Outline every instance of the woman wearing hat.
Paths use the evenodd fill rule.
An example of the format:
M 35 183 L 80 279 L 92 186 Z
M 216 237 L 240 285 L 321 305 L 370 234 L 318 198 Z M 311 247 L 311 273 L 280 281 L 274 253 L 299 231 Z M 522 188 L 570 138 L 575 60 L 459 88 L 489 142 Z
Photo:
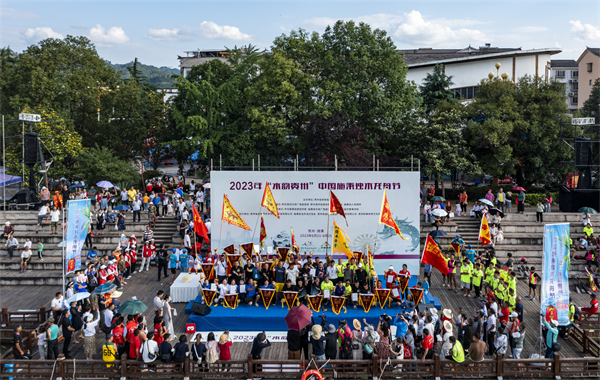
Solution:
M 316 360 L 326 360 L 325 349 L 325 345 L 326 337 L 322 335 L 322 328 L 319 324 L 314 324 L 311 330 L 312 334 L 310 338 L 310 342 L 312 345 L 313 350 L 312 351 L 315 356 Z
M 93 357 L 96 353 L 96 341 L 95 343 L 96 327 L 99 322 L 99 311 L 96 311 L 96 315 L 94 318 L 91 314 L 87 314 L 83 325 L 84 343 L 84 351 L 85 355 L 88 360 L 93 360 Z
M 451 355 L 451 351 L 453 346 L 449 339 L 453 334 L 453 325 L 451 321 L 445 320 L 442 325 L 443 325 L 444 334 L 442 340 L 442 348 L 440 354 L 440 359 L 444 360 L 447 356 Z
M 365 339 L 366 333 L 361 330 L 362 329 L 361 322 L 354 318 L 353 323 L 354 330 L 352 330 L 352 359 L 357 360 L 362 360 L 362 344 L 359 340 Z
M 362 344 L 362 348 L 363 360 L 368 360 L 372 359 L 373 352 L 375 348 L 375 342 L 378 337 L 373 326 L 366 323 L 366 319 L 363 319 L 363 323 L 365 324 L 365 328 L 363 334 L 363 338 L 357 338 L 357 341 Z
M 220 337 L 218 344 L 219 354 L 219 360 L 223 361 L 227 361 L 231 360 L 231 356 L 230 349 L 232 345 L 232 341 L 229 334 L 229 330 L 226 330 Z M 225 366 L 230 367 L 230 364 L 226 364 Z
M 444 322 L 449 321 L 451 324 L 453 320 L 453 315 L 451 310 L 449 309 L 443 309 L 442 312 L 442 326 L 444 334 L 446 331 L 445 327 Z
M 332 359 L 334 360 L 337 359 L 338 345 L 338 336 L 336 328 L 333 324 L 329 324 L 327 327 L 326 339 L 325 348 L 325 355 L 327 360 Z

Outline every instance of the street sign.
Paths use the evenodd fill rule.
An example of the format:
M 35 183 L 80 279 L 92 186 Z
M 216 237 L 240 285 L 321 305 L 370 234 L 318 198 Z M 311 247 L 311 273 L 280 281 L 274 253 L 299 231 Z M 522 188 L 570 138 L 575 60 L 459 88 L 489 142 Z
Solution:
M 23 121 L 34 122 L 41 122 L 42 118 L 41 119 L 41 115 L 35 114 L 20 113 L 19 116 L 19 120 Z
M 595 124 L 595 118 L 572 118 L 572 125 L 591 125 Z

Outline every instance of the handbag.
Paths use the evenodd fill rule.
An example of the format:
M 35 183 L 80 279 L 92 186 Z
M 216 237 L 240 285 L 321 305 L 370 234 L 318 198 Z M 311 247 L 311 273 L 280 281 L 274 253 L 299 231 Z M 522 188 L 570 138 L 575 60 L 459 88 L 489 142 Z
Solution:
M 372 354 L 373 352 L 373 348 L 370 344 L 366 343 L 363 346 L 363 350 L 368 354 Z
M 196 354 L 197 360 L 197 365 L 200 366 L 202 362 L 202 357 L 198 355 L 196 348 L 196 344 L 193 345 L 194 353 Z
M 353 343 L 352 345 L 352 349 L 354 350 L 358 350 L 360 347 L 358 343 Z

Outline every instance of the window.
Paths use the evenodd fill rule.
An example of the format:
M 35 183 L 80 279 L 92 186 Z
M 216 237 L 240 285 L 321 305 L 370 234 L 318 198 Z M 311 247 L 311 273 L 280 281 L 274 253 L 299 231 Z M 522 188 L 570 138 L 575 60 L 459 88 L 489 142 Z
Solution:
M 574 70 L 573 72 L 572 70 L 572 78 L 578 78 L 578 70 Z
M 456 99 L 469 100 L 475 98 L 477 94 L 478 90 L 478 86 L 474 86 L 470 87 L 466 87 L 452 90 L 454 91 L 453 97 Z
M 589 80 L 589 85 L 592 86 L 592 79 Z
M 578 97 L 572 97 L 571 100 L 571 104 L 578 104 Z
M 587 72 L 592 72 L 593 68 L 593 63 L 591 62 L 586 64 L 587 66 Z
M 572 83 L 571 86 L 572 91 L 574 92 L 578 92 L 578 83 Z
M 565 71 L 563 70 L 560 70 L 556 71 L 556 77 L 559 78 L 564 78 L 565 76 Z

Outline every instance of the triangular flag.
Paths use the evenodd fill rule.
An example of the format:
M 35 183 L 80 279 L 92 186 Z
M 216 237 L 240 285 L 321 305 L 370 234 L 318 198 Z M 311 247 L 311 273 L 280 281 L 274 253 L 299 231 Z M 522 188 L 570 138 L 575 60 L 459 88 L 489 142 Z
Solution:
M 268 310 L 269 307 L 274 297 L 275 293 L 275 289 L 260 289 L 260 293 L 266 309 Z
M 205 239 L 208 245 L 210 241 L 208 237 L 208 230 L 206 226 L 202 220 L 196 208 L 197 207 L 192 207 L 193 211 L 194 232 Z
M 222 215 L 222 220 L 230 224 L 241 228 L 247 230 L 251 230 L 246 223 L 232 205 L 227 196 L 224 194 L 223 206 Z
M 368 313 L 373 303 L 374 299 L 374 295 L 372 294 L 359 294 L 359 302 L 363 307 L 365 312 Z
M 338 253 L 339 254 L 344 254 L 350 259 L 354 257 L 353 253 L 350 249 L 346 240 L 345 232 L 340 228 L 334 220 L 333 246 L 332 253 L 334 254 Z
M 213 264 L 209 263 L 200 263 L 202 271 L 204 274 L 206 279 L 210 279 L 209 280 L 213 278 L 214 267 Z
M 338 214 L 344 217 L 346 221 L 347 226 L 348 226 L 347 219 L 341 204 L 339 200 L 330 189 L 330 199 L 329 210 L 329 214 Z
M 279 255 L 282 261 L 286 262 L 288 255 L 288 254 L 290 250 L 289 248 L 278 248 L 280 247 L 276 248 Z
M 268 182 L 266 182 L 265 188 L 262 199 L 261 206 L 266 208 L 274 215 L 278 218 L 279 218 L 279 216 L 276 202 L 275 201 L 270 188 Z
M 253 251 L 254 245 L 251 241 L 251 243 L 241 244 L 240 245 L 241 250 L 243 251 L 251 257 L 253 256 Z
M 460 244 L 458 243 L 451 242 L 449 248 L 450 251 L 450 248 L 454 251 L 458 258 L 460 255 Z
M 293 292 L 285 291 L 283 293 L 285 301 L 289 309 L 294 306 L 294 304 L 297 300 L 298 292 Z
M 484 216 L 481 221 L 481 224 L 478 239 L 481 242 L 482 246 L 483 246 L 487 245 L 491 243 L 491 234 L 490 234 L 488 222 L 486 217 Z
M 235 248 L 234 244 L 232 244 L 222 249 L 229 255 L 234 255 L 235 253 Z
M 322 303 L 323 297 L 322 295 L 310 295 L 312 296 L 308 296 L 309 304 L 310 308 L 316 313 L 318 313 L 320 309 Z
M 211 305 L 218 291 L 209 289 L 202 288 L 203 297 L 206 304 L 209 306 Z
M 413 298 L 413 301 L 415 305 L 418 305 L 422 300 L 423 293 L 423 289 L 421 288 L 411 288 L 409 290 Z
M 337 315 L 339 314 L 341 310 L 344 305 L 346 298 L 347 297 L 333 296 L 331 298 L 332 307 L 332 311 Z
M 266 239 L 267 235 L 266 228 L 264 222 L 264 217 L 265 216 L 261 215 L 261 219 L 260 236 L 259 241 L 261 246 L 264 248 L 264 240 Z
M 398 236 L 399 235 L 404 240 L 405 240 L 397 224 L 393 218 L 389 204 L 387 198 L 386 190 L 384 190 L 382 205 L 380 215 L 379 223 L 384 224 L 392 228 Z
M 449 272 L 448 264 L 443 256 L 439 247 L 431 236 L 427 234 L 426 242 L 423 253 L 421 261 L 424 264 L 429 264 L 439 270 L 443 275 L 447 275 Z
M 382 309 L 385 307 L 385 304 L 389 297 L 391 292 L 391 289 L 385 288 L 377 288 L 379 289 L 375 289 L 375 293 Z

